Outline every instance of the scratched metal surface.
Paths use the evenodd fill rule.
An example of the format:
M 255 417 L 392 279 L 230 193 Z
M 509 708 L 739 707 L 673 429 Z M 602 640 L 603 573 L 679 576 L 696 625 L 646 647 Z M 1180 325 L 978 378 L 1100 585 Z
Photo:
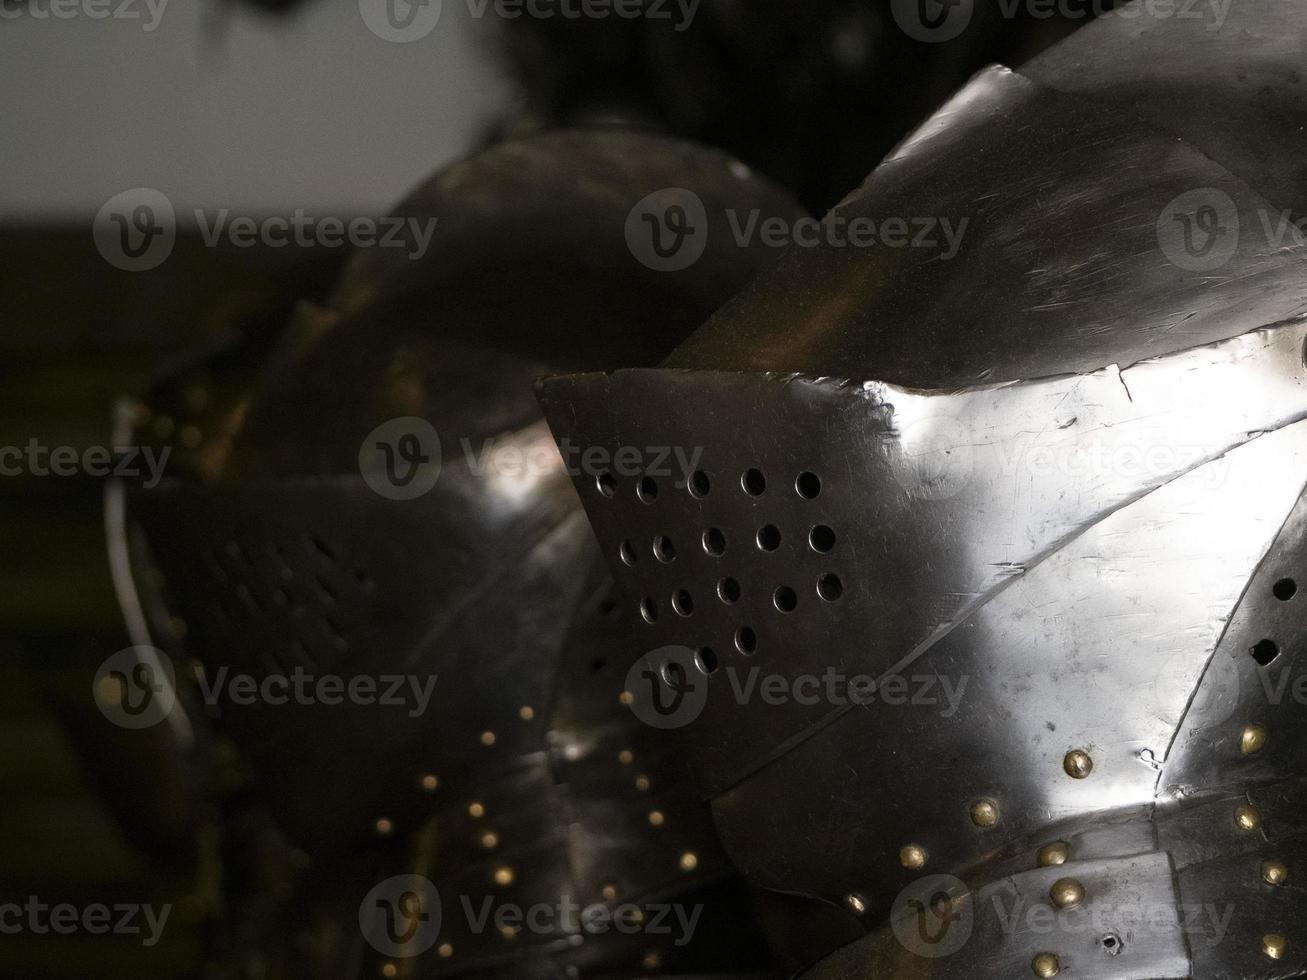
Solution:
M 903 891 L 929 873 L 951 875 L 973 896 L 1031 874 L 1041 845 L 1065 839 L 1085 881 L 1117 870 L 1123 889 L 1148 885 L 1136 859 L 1164 872 L 1154 905 L 1233 908 L 1219 942 L 1122 923 L 1122 946 L 1078 947 L 1081 937 L 1051 933 L 1066 974 L 1102 977 L 1290 978 L 1307 969 L 1300 891 L 1262 880 L 1260 862 L 1300 854 L 1301 705 L 1267 707 L 1264 641 L 1277 640 L 1280 664 L 1296 665 L 1300 607 L 1272 590 L 1301 560 L 1299 503 L 1306 480 L 1303 239 L 1281 222 L 1301 209 L 1302 53 L 1307 7 L 1255 0 L 1204 27 L 1139 4 L 1103 20 L 1020 73 L 986 71 L 908 138 L 828 219 L 828 229 L 860 217 L 968 221 L 955 256 L 926 248 L 792 248 L 776 269 L 744 290 L 657 369 L 550 378 L 539 389 L 556 437 L 601 445 L 681 446 L 696 462 L 644 493 L 639 475 L 605 487 L 586 475 L 575 482 L 625 595 L 649 612 L 632 635 L 630 658 L 674 644 L 699 651 L 707 705 L 686 732 L 729 853 L 756 883 L 844 906 L 869 933 L 814 976 L 1030 976 L 1035 949 L 1009 930 L 942 958 L 911 956 L 881 933 Z M 913 709 L 767 701 L 737 681 L 772 672 L 788 684 L 828 670 L 879 677 L 913 673 L 970 685 L 960 700 Z M 1240 227 L 1225 263 L 1199 268 L 1168 253 L 1162 224 L 1181 196 L 1196 191 L 1227 202 Z M 1059 465 L 1081 453 L 1152 455 L 1146 467 Z M 1089 753 L 1094 770 L 1077 780 L 1062 765 L 1072 749 Z M 992 800 L 1000 818 L 986 828 L 970 819 L 975 801 Z M 903 868 L 899 849 L 912 842 L 927 852 L 924 869 Z M 1275 749 L 1240 748 L 1261 724 Z

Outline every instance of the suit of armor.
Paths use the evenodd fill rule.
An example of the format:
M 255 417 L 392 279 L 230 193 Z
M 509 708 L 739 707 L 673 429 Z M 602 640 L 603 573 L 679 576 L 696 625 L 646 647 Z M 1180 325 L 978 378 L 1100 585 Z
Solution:
M 131 416 L 135 436 L 173 452 L 167 478 L 157 486 L 118 487 L 123 503 L 113 535 L 129 558 L 123 596 L 141 644 L 156 644 L 175 667 L 178 715 L 193 729 L 215 728 L 239 748 L 261 799 L 292 850 L 286 879 L 230 894 L 229 946 L 218 956 L 248 975 L 590 977 L 767 968 L 770 957 L 752 922 L 749 897 L 717 847 L 710 817 L 671 748 L 621 705 L 622 676 L 615 657 L 624 614 L 530 387 L 541 372 L 657 362 L 776 253 L 735 248 L 721 226 L 695 271 L 670 281 L 626 252 L 624 222 L 639 199 L 684 179 L 705 187 L 716 213 L 732 207 L 791 217 L 799 213 L 788 197 L 735 161 L 686 144 L 617 132 L 566 132 L 498 146 L 441 172 L 396 210 L 402 218 L 436 227 L 429 253 L 380 248 L 356 254 L 325 305 L 304 304 L 293 322 L 273 336 L 248 338 L 167 377 Z M 599 928 L 597 911 L 640 917 L 645 928 Z M 263 867 L 229 823 L 229 858 Z M 353 698 L 315 686 L 325 677 L 364 684 Z M 648 914 L 651 905 L 680 908 L 696 922 Z M 273 694 L 235 697 L 237 676 Z M 300 694 L 288 697 L 287 680 L 305 679 Z
M 580 475 L 574 480 L 621 589 L 641 613 L 632 640 L 633 682 L 656 707 L 676 704 L 678 725 L 731 856 L 754 884 L 840 911 L 864 934 L 810 967 L 813 978 L 1066 976 L 1118 980 L 1285 978 L 1307 975 L 1307 841 L 1304 703 L 1294 692 L 1304 664 L 1307 503 L 1307 250 L 1295 224 L 1306 210 L 1304 60 L 1307 7 L 1251 0 L 1223 8 L 1135 3 L 1104 17 L 1018 72 L 996 67 L 980 74 L 908 138 L 826 220 L 816 242 L 799 242 L 656 368 L 552 377 L 539 390 L 557 438 L 579 446 L 679 447 L 693 465 L 669 474 Z

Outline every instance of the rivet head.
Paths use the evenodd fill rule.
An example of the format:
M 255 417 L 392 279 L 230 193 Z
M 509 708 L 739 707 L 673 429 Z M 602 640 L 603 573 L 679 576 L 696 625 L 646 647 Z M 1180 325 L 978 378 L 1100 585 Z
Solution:
M 679 863 L 680 869 L 684 872 L 688 873 L 697 869 L 699 861 L 696 853 L 688 851 L 681 855 Z
M 617 899 L 618 893 L 617 887 L 612 884 L 607 884 L 603 886 L 601 893 L 603 900 L 609 903 L 613 902 Z
M 448 959 L 452 957 L 453 953 L 453 949 L 452 945 L 448 943 L 444 943 L 439 946 L 437 950 L 437 955 L 443 959 Z
M 1238 807 L 1235 812 L 1235 822 L 1238 828 L 1245 832 L 1253 832 L 1259 829 L 1261 825 L 1261 815 L 1255 806 L 1245 804 Z
M 1047 979 L 1057 976 L 1061 970 L 1060 960 L 1056 954 L 1050 953 L 1040 953 L 1032 960 L 1032 969 L 1036 976 Z
M 515 879 L 515 875 L 514 870 L 506 866 L 496 868 L 493 874 L 493 879 L 496 885 L 503 887 L 507 887 L 512 885 Z
M 648 813 L 648 822 L 655 827 L 661 827 L 665 822 L 665 816 L 661 811 L 655 810 Z
M 1284 957 L 1287 947 L 1287 940 L 1283 935 L 1277 934 L 1268 934 L 1263 937 L 1262 944 L 1265 956 L 1278 961 Z
M 480 737 L 481 744 L 486 747 L 493 747 L 496 743 L 497 739 L 496 734 L 492 731 L 487 730 L 482 733 Z
M 485 808 L 480 802 L 471 802 L 468 807 L 468 812 L 469 816 L 475 819 L 479 819 L 485 815 Z
M 420 777 L 420 785 L 423 791 L 430 793 L 436 791 L 439 787 L 439 778 L 433 774 L 426 774 Z
M 970 816 L 974 825 L 981 828 L 992 828 L 998 823 L 999 815 L 997 804 L 993 800 L 983 799 L 975 801 L 971 806 Z
M 862 897 L 854 893 L 850 893 L 844 897 L 844 902 L 847 908 L 856 915 L 863 915 L 866 911 L 866 904 Z
M 1058 909 L 1065 910 L 1075 909 L 1081 905 L 1085 898 L 1085 889 L 1081 882 L 1072 878 L 1065 878 L 1057 880 L 1050 890 L 1050 897 L 1053 903 Z
M 1286 865 L 1279 861 L 1273 860 L 1268 860 L 1262 863 L 1262 877 L 1265 882 L 1273 886 L 1278 886 L 1284 884 L 1288 877 L 1288 870 Z
M 374 829 L 377 835 L 382 836 L 389 836 L 394 830 L 394 824 L 390 819 L 382 817 L 376 820 L 374 824 Z
M 395 964 L 391 962 L 388 962 L 382 965 L 380 972 L 383 977 L 390 978 L 398 977 L 398 970 Z
M 1074 779 L 1085 779 L 1092 773 L 1094 766 L 1093 760 L 1087 752 L 1078 749 L 1067 753 L 1063 764 L 1065 772 Z
M 1240 743 L 1241 753 L 1247 755 L 1258 753 L 1266 746 L 1269 736 L 1266 728 L 1260 725 L 1253 725 L 1245 728 L 1241 735 Z
M 656 971 L 661 965 L 661 957 L 659 953 L 655 951 L 650 951 L 642 958 L 642 967 L 647 971 Z
M 492 850 L 499 846 L 499 837 L 497 833 L 493 831 L 484 831 L 480 837 L 480 843 L 483 848 L 487 850 Z
M 1068 843 L 1059 841 L 1047 844 L 1040 848 L 1037 858 L 1039 867 L 1046 867 L 1061 866 L 1068 861 L 1070 854 L 1070 848 Z
M 638 792 L 648 792 L 652 783 L 647 775 L 638 775 L 635 781 L 635 787 Z
M 918 844 L 909 844 L 900 850 L 900 861 L 903 867 L 910 870 L 918 870 L 924 867 L 928 859 L 927 851 Z

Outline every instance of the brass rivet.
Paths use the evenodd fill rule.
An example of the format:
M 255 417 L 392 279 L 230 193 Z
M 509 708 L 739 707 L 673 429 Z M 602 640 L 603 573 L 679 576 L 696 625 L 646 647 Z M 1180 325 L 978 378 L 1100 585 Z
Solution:
M 514 927 L 505 925 L 500 928 L 500 933 L 502 938 L 507 941 L 515 940 L 517 936 L 517 929 Z
M 437 950 L 438 956 L 443 959 L 448 959 L 452 957 L 453 953 L 453 949 L 452 945 L 448 943 L 444 943 L 439 946 Z
M 621 765 L 630 765 L 633 760 L 633 754 L 629 749 L 620 751 L 618 758 Z
M 1261 751 L 1267 743 L 1269 736 L 1266 728 L 1260 725 L 1253 725 L 1245 728 L 1242 733 L 1240 742 L 1241 752 L 1245 755 L 1254 754 Z
M 608 884 L 603 886 L 601 894 L 605 902 L 613 903 L 616 899 L 618 894 L 616 886 L 612 884 Z
M 1047 844 L 1040 848 L 1037 856 L 1038 866 L 1044 867 L 1060 866 L 1068 862 L 1070 849 L 1069 843 L 1059 841 Z
M 635 788 L 641 792 L 647 792 L 650 788 L 651 783 L 649 777 L 645 775 L 639 775 L 635 781 Z
M 925 849 L 919 845 L 911 844 L 902 848 L 900 852 L 900 861 L 903 867 L 910 870 L 918 870 L 924 867 L 928 859 L 928 855 Z
M 1281 862 L 1273 860 L 1267 860 L 1262 865 L 1262 877 L 1267 884 L 1278 886 L 1284 884 L 1288 876 L 1287 866 Z
M 534 708 L 528 705 L 524 705 L 519 710 L 519 716 L 522 721 L 529 722 L 535 719 L 535 712 Z
M 1060 961 L 1057 955 L 1050 953 L 1040 953 L 1032 960 L 1032 968 L 1036 976 L 1047 979 L 1057 976 L 1061 969 Z
M 1235 812 L 1235 822 L 1239 829 L 1246 832 L 1253 832 L 1259 829 L 1261 824 L 1261 816 L 1256 807 L 1246 804 L 1238 807 Z
M 648 820 L 651 825 L 657 827 L 661 826 L 665 823 L 665 818 L 662 812 L 655 809 L 648 814 Z
M 394 829 L 393 823 L 390 819 L 384 818 L 378 818 L 374 824 L 374 828 L 377 834 L 381 836 L 386 836 L 392 833 Z
M 647 971 L 653 971 L 658 969 L 661 965 L 661 958 L 659 953 L 651 951 L 644 956 L 642 962 L 643 968 Z
M 1287 940 L 1283 935 L 1277 934 L 1268 934 L 1263 937 L 1262 944 L 1265 955 L 1272 959 L 1277 960 L 1282 959 L 1285 954 L 1287 946 Z
M 502 887 L 508 887 L 512 885 L 515 879 L 515 874 L 513 870 L 506 866 L 496 868 L 493 875 L 493 879 L 496 884 Z
M 970 813 L 972 823 L 981 828 L 991 828 L 997 824 L 999 817 L 998 806 L 991 800 L 984 799 L 973 802 Z
M 679 861 L 680 869 L 684 872 L 693 872 L 698 866 L 698 858 L 696 853 L 687 851 L 682 854 Z
M 629 706 L 634 703 L 634 697 L 629 691 L 623 691 L 619 696 L 619 701 L 622 705 Z
M 390 962 L 388 962 L 382 965 L 380 972 L 382 976 L 389 978 L 393 978 L 397 976 L 398 971 L 396 965 Z
M 480 837 L 480 843 L 483 848 L 489 850 L 496 848 L 499 843 L 499 838 L 496 832 L 492 831 L 486 831 Z
M 485 812 L 484 806 L 478 802 L 473 802 L 468 807 L 468 813 L 470 817 L 478 819 L 484 816 Z
M 430 774 L 426 774 L 421 777 L 420 781 L 420 785 L 423 790 L 427 792 L 433 792 L 437 790 L 439 786 L 439 781 L 437 776 Z
M 496 734 L 492 731 L 486 731 L 481 734 L 480 739 L 482 745 L 486 747 L 491 747 L 495 745 L 496 741 Z
M 1067 910 L 1076 908 L 1082 904 L 1085 898 L 1085 888 L 1078 880 L 1071 878 L 1063 878 L 1055 882 L 1050 891 L 1050 897 L 1053 903 L 1058 909 Z
M 844 901 L 849 910 L 858 915 L 863 915 L 866 911 L 866 904 L 862 897 L 856 894 L 851 893 L 845 896 Z
M 1077 779 L 1085 779 L 1092 773 L 1094 766 L 1093 760 L 1086 751 L 1076 749 L 1066 754 L 1064 761 L 1064 770 L 1071 777 Z

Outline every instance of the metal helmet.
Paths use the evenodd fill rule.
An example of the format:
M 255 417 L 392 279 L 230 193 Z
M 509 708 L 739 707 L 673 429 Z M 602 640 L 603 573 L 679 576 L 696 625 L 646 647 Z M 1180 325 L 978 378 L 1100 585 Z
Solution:
M 1307 7 L 1259 0 L 1226 6 L 1128 4 L 1019 71 L 985 70 L 920 127 L 770 273 L 745 289 L 658 368 L 550 378 L 539 389 L 556 436 L 576 446 L 678 446 L 685 471 L 575 481 L 621 589 L 642 612 L 631 656 L 684 704 L 681 730 L 731 855 L 755 884 L 840 909 L 865 935 L 812 968 L 814 978 L 924 977 L 1284 978 L 1307 972 L 1307 893 L 1291 883 L 1307 869 L 1307 718 L 1293 692 L 1304 662 L 1307 448 L 1307 252 L 1295 222 L 1307 211 L 1307 103 L 1301 94 Z
M 400 962 L 405 976 L 595 976 L 766 965 L 768 957 L 681 760 L 622 704 L 623 671 L 612 656 L 624 615 L 530 385 L 540 373 L 655 363 L 779 253 L 734 245 L 725 210 L 791 219 L 797 208 L 784 193 L 730 158 L 686 144 L 610 130 L 559 133 L 497 146 L 440 172 L 387 218 L 399 246 L 356 253 L 325 305 L 305 304 L 285 330 L 241 341 L 169 376 L 128 416 L 136 435 L 173 453 L 162 483 L 116 488 L 110 527 L 122 559 L 124 603 L 140 642 L 163 648 L 147 666 L 171 663 L 191 724 L 212 724 L 242 750 L 258 792 L 299 857 L 280 904 L 256 893 L 233 925 L 232 957 L 275 971 L 375 977 Z M 615 929 L 610 914 L 656 901 L 704 908 L 697 924 Z M 662 235 L 696 250 L 697 261 L 674 277 L 664 271 Z M 528 922 L 496 915 L 506 905 L 553 910 Z

